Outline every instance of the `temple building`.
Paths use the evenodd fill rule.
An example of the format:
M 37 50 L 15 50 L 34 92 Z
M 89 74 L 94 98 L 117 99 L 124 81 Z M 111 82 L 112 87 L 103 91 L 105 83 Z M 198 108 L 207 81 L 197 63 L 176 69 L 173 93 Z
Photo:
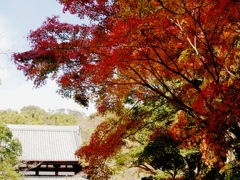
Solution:
M 68 178 L 72 179 L 76 174 L 80 172 L 82 168 L 79 163 L 79 159 L 75 155 L 75 151 L 82 145 L 82 141 L 79 126 L 61 126 L 39 125 L 7 125 L 13 134 L 13 137 L 18 138 L 22 146 L 22 155 L 19 159 L 19 171 L 24 175 L 25 179 L 30 180 L 43 178 L 46 179 L 47 177 L 51 179 L 64 179 Z

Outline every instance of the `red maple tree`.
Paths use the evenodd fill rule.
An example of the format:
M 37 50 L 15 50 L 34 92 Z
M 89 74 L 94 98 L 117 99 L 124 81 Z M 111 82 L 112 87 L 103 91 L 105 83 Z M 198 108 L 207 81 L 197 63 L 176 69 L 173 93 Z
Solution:
M 14 54 L 14 60 L 17 66 L 29 79 L 33 80 L 36 86 L 44 84 L 46 79 L 50 77 L 56 80 L 60 86 L 59 93 L 67 97 L 73 98 L 81 104 L 87 106 L 90 99 L 94 99 L 99 112 L 113 111 L 122 116 L 127 103 L 131 102 L 131 108 L 118 122 L 109 121 L 102 123 L 96 130 L 92 137 L 90 144 L 79 149 L 76 155 L 85 156 L 93 167 L 98 163 L 97 159 L 102 159 L 101 164 L 105 159 L 118 151 L 122 144 L 123 139 L 129 136 L 146 125 L 148 119 L 146 113 L 154 113 L 154 108 L 142 114 L 138 114 L 137 121 L 131 111 L 137 105 L 157 101 L 163 106 L 171 106 L 178 117 L 178 121 L 171 124 L 169 130 L 175 138 L 181 141 L 184 147 L 197 147 L 202 153 L 202 160 L 210 167 L 223 165 L 223 159 L 228 151 L 235 148 L 228 140 L 234 137 L 240 138 L 237 132 L 240 114 L 240 80 L 239 36 L 240 28 L 240 3 L 232 0 L 203 0 L 199 1 L 181 0 L 141 0 L 136 1 L 118 0 L 114 1 L 108 0 L 86 0 L 82 1 L 76 0 L 57 0 L 64 5 L 64 10 L 76 14 L 81 18 L 87 17 L 90 21 L 90 25 L 73 25 L 59 22 L 57 17 L 48 18 L 41 27 L 30 33 L 29 38 L 32 45 L 30 51 Z M 165 116 L 159 115 L 159 121 L 163 121 Z

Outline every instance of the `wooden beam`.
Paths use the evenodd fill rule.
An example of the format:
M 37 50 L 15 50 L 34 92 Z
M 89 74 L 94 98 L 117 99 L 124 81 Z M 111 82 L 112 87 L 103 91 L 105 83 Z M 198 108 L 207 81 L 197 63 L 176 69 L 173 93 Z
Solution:
M 77 168 L 71 168 L 61 167 L 63 168 L 59 167 L 61 168 L 47 167 L 49 168 L 45 167 L 39 167 L 31 169 L 31 171 L 37 171 L 35 172 L 40 171 L 38 172 L 43 171 L 48 172 L 50 171 L 55 172 L 53 171 L 64 172 L 74 172 L 78 171 L 79 172 L 81 171 L 81 167 Z

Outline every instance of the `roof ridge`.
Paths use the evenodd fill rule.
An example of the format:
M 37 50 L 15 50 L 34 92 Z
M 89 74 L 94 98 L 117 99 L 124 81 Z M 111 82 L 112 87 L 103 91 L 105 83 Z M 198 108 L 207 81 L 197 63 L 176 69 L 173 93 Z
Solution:
M 26 130 L 43 131 L 79 131 L 80 127 L 76 125 L 74 126 L 66 126 L 50 125 L 24 125 L 12 124 L 8 124 L 7 127 L 13 130 Z

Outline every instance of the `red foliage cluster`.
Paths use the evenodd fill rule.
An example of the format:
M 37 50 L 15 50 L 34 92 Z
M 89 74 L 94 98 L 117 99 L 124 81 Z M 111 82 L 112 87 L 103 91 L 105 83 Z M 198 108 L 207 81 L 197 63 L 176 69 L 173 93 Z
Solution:
M 97 126 L 95 133 L 92 134 L 91 139 L 89 144 L 84 146 L 79 149 L 76 153 L 77 156 L 83 158 L 88 161 L 89 166 L 84 169 L 86 173 L 90 174 L 94 174 L 93 170 L 94 171 L 96 171 L 95 173 L 100 170 L 103 174 L 105 177 L 105 173 L 101 171 L 103 171 L 105 163 L 108 157 L 110 157 L 117 153 L 120 148 L 125 144 L 124 139 L 128 137 L 132 132 L 133 129 L 138 129 L 141 125 L 140 121 L 135 121 L 129 120 L 126 116 L 126 118 L 120 120 L 120 121 L 116 119 L 112 119 L 104 122 Z
M 231 133 L 231 129 L 232 125 L 237 125 L 239 121 L 240 111 L 237 109 L 240 105 L 240 95 L 239 90 L 240 86 L 240 82 L 238 80 L 233 84 L 229 85 L 225 82 L 218 84 L 211 83 L 208 88 L 201 92 L 195 102 L 193 102 L 192 107 L 195 113 L 194 118 L 188 116 L 185 112 L 181 112 L 178 118 L 178 122 L 171 127 L 170 130 L 177 140 L 181 141 L 183 147 L 188 148 L 198 148 L 202 153 L 202 158 L 207 165 L 211 167 L 215 165 L 219 166 L 223 166 L 223 159 L 226 158 L 227 152 L 231 146 L 227 140 L 230 136 L 235 137 Z

